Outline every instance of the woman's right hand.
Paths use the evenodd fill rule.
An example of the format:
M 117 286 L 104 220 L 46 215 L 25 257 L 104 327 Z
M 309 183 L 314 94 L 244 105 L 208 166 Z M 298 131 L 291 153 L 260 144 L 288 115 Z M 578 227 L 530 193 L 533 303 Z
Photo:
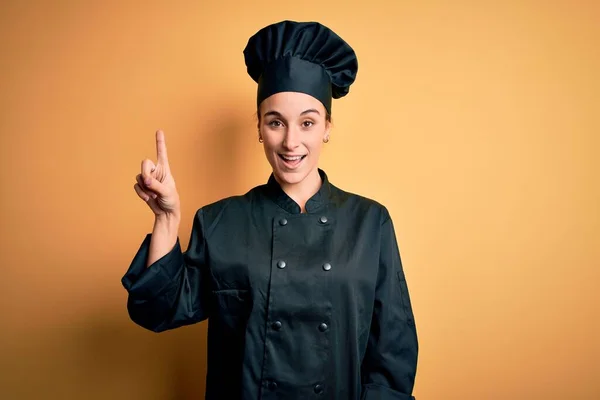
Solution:
M 164 133 L 160 130 L 156 132 L 156 140 L 157 160 L 156 164 L 149 159 L 143 160 L 141 166 L 141 173 L 136 176 L 136 181 L 134 188 L 139 197 L 146 202 L 156 217 L 163 216 L 180 215 L 180 202 L 175 183 L 170 171 L 168 160 Z

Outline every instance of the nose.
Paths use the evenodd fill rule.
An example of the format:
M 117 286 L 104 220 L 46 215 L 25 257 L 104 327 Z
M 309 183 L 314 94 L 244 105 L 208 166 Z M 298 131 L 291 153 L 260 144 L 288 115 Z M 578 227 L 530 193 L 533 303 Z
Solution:
M 297 128 L 296 130 L 294 127 L 289 127 L 286 131 L 283 142 L 283 147 L 287 150 L 292 150 L 296 148 L 300 145 L 300 133 Z

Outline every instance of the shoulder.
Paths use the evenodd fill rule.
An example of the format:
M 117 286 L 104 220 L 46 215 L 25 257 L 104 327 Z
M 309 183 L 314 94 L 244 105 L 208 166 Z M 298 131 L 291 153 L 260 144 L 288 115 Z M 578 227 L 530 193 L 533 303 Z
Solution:
M 367 196 L 342 189 L 332 184 L 331 183 L 332 197 L 334 200 L 341 208 L 350 210 L 358 215 L 365 217 L 369 216 L 378 220 L 382 224 L 386 222 L 390 219 L 390 214 L 387 207 L 379 201 Z
M 206 204 L 197 209 L 196 214 L 196 218 L 201 218 L 204 225 L 208 227 L 219 221 L 224 215 L 232 213 L 236 215 L 249 211 L 252 203 L 258 199 L 260 191 L 263 190 L 264 185 L 260 185 L 252 188 L 243 194 L 234 195 L 223 198 Z

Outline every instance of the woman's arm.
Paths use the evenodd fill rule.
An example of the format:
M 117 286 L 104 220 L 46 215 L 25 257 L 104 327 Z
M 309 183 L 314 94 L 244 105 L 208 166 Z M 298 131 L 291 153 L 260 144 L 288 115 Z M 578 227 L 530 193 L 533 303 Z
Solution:
M 148 255 L 146 262 L 146 266 L 150 266 L 158 260 L 170 252 L 175 246 L 178 240 L 178 234 L 180 222 L 180 217 L 178 213 L 174 213 L 172 214 L 164 214 L 156 215 L 153 230 L 150 241 Z
M 416 373 L 418 354 L 418 342 L 412 307 L 401 261 L 392 221 L 387 213 L 381 226 L 380 262 L 376 288 L 374 308 L 370 333 L 366 354 L 363 360 L 362 369 L 363 399 L 396 400 L 403 400 L 414 399 L 412 395 Z
M 122 280 L 122 284 L 128 292 L 127 308 L 131 319 L 140 326 L 155 332 L 159 332 L 185 325 L 189 325 L 206 319 L 208 315 L 208 305 L 210 293 L 210 286 L 205 257 L 205 242 L 203 213 L 201 208 L 195 216 L 187 252 L 182 252 L 175 225 L 161 225 L 157 222 L 152 234 L 146 236 Z

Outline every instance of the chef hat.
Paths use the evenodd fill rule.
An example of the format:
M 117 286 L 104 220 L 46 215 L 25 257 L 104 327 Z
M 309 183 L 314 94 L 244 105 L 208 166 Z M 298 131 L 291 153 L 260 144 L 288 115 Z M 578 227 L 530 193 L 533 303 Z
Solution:
M 312 96 L 321 101 L 330 115 L 332 98 L 340 98 L 348 94 L 350 85 L 355 81 L 358 67 L 357 59 L 353 49 L 340 37 L 330 29 L 316 22 L 305 22 L 284 21 L 264 27 L 250 38 L 243 52 L 248 73 L 258 85 L 257 100 L 258 105 L 266 98 L 276 93 L 286 91 L 301 92 Z

